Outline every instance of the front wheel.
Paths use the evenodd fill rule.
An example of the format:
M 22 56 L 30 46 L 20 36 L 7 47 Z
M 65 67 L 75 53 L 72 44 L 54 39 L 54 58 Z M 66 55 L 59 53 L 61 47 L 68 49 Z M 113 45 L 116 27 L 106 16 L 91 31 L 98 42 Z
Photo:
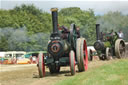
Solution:
M 106 50 L 106 59 L 109 60 L 112 58 L 111 49 L 107 47 Z
M 71 50 L 69 55 L 69 59 L 70 65 L 71 75 L 74 75 L 75 73 L 75 54 L 73 50 Z
M 39 53 L 38 58 L 38 65 L 39 77 L 41 78 L 45 76 L 45 66 L 43 53 Z
M 77 64 L 79 72 L 82 70 L 82 66 L 80 60 L 80 48 L 81 42 L 81 38 L 78 38 L 76 42 L 76 54 Z

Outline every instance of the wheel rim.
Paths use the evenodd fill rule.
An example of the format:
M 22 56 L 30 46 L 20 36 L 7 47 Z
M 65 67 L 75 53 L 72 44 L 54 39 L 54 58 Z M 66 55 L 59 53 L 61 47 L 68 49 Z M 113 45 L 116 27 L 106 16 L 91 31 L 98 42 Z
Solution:
M 109 60 L 110 60 L 112 56 L 111 57 L 111 52 L 110 48 L 106 48 L 106 59 Z
M 117 58 L 120 58 L 125 57 L 125 44 L 123 40 L 122 39 L 118 39 L 115 44 L 115 53 Z
M 89 49 L 88 52 L 88 60 L 91 61 L 93 60 L 93 53 L 91 49 Z
M 123 42 L 120 42 L 119 48 L 121 57 L 124 57 L 125 55 L 125 46 Z
M 84 60 L 83 58 L 85 70 L 89 69 L 88 68 L 88 55 L 86 42 L 84 39 L 83 51 L 84 55 Z
M 88 56 L 87 47 L 85 39 L 82 39 L 81 48 L 81 61 L 83 70 L 81 71 L 84 71 L 88 69 Z
M 76 48 L 76 54 L 77 62 L 78 70 L 81 71 L 82 69 L 80 59 L 80 49 L 81 39 L 79 38 L 77 39 Z
M 75 55 L 74 51 L 71 51 L 69 55 L 70 67 L 71 75 L 74 75 L 75 73 Z
M 44 77 L 45 75 L 45 68 L 44 57 L 42 53 L 40 53 L 38 57 L 38 66 L 39 64 L 38 69 L 40 78 Z
M 71 43 L 71 45 L 75 48 L 75 44 L 74 43 L 77 38 L 76 33 L 76 29 L 75 24 L 71 24 L 70 29 L 70 36 L 72 45 Z

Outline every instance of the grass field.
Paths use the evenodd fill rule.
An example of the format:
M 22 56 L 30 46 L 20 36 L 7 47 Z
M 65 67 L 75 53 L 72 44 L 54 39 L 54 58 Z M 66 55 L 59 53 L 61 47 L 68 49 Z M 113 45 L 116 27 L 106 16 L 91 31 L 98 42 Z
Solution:
M 64 80 L 60 81 L 54 85 L 128 85 L 128 59 L 122 59 L 120 60 L 115 60 L 111 63 L 103 65 L 97 68 L 93 68 L 88 70 L 87 72 L 79 73 L 74 76 L 70 77 L 68 77 Z

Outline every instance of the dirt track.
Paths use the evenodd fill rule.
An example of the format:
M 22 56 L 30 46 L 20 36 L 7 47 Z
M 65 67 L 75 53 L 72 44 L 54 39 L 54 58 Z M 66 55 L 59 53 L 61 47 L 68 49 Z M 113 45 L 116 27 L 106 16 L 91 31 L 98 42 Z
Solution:
M 46 85 L 54 85 L 55 83 L 68 77 L 74 77 L 70 75 L 70 68 L 68 67 L 63 67 L 61 68 L 61 72 L 58 74 L 52 74 L 52 75 L 50 74 L 48 69 L 46 69 L 46 77 L 44 78 L 39 78 L 38 75 L 37 67 L 34 65 L 13 65 L 4 67 L 2 65 L 2 70 L 4 70 L 0 72 L 0 79 L 1 85 L 43 85 L 41 84 Z M 93 68 L 96 68 L 102 65 L 113 62 L 114 61 L 116 60 L 112 60 L 110 61 L 97 61 L 89 62 L 89 69 L 88 71 Z M 10 68 L 11 69 L 10 70 L 6 70 L 8 69 L 6 68 Z M 76 75 L 81 74 L 77 72 Z M 14 67 L 12 68 L 11 68 L 10 67 Z M 20 66 L 20 70 L 19 68 Z

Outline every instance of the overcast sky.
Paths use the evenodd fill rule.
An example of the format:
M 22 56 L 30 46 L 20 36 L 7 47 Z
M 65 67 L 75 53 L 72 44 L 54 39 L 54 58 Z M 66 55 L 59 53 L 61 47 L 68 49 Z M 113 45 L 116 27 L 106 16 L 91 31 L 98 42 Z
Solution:
M 96 15 L 99 14 L 103 14 L 108 12 L 109 11 L 119 11 L 123 13 L 124 14 L 128 14 L 128 1 L 107 0 L 103 0 L 99 1 L 100 0 L 96 1 L 98 0 L 0 0 L 0 8 L 3 9 L 11 9 L 15 7 L 16 6 L 20 6 L 22 4 L 33 4 L 37 7 L 45 11 L 50 12 L 50 8 L 54 7 L 58 7 L 59 9 L 67 7 L 79 7 L 83 10 L 88 10 L 90 8 L 94 10 Z

